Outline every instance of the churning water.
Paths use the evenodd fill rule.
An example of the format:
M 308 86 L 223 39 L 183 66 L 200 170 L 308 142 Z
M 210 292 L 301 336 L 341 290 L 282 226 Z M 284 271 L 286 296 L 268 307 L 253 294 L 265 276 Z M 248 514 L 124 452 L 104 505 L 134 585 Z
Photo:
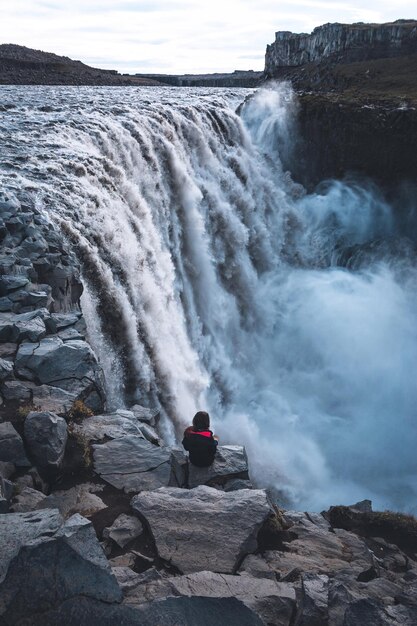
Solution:
M 334 182 L 309 195 L 282 168 L 280 157 L 292 151 L 296 102 L 287 87 L 261 91 L 236 110 L 250 92 L 217 89 L 1 87 L 0 168 L 1 191 L 30 197 L 65 233 L 82 264 L 85 287 L 83 305 L 91 340 L 105 370 L 110 404 L 117 406 L 138 402 L 162 405 L 164 436 L 172 440 L 198 409 L 208 409 L 223 441 L 246 444 L 253 476 L 259 485 L 274 487 L 285 505 L 314 509 L 371 497 L 377 507 L 415 510 L 417 486 L 417 382 L 417 275 L 412 244 L 400 236 L 396 216 L 375 187 Z

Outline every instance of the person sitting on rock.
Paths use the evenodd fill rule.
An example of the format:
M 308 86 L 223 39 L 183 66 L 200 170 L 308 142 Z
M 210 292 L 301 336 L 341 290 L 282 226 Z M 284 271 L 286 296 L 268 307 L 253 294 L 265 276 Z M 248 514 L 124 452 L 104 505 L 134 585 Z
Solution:
M 192 464 L 199 467 L 205 467 L 209 466 L 213 463 L 217 448 L 218 442 L 218 437 L 214 436 L 212 431 L 209 430 L 210 422 L 209 414 L 204 411 L 199 411 L 194 415 L 192 426 L 188 427 L 184 432 L 184 436 L 182 444 L 189 453 L 189 459 Z

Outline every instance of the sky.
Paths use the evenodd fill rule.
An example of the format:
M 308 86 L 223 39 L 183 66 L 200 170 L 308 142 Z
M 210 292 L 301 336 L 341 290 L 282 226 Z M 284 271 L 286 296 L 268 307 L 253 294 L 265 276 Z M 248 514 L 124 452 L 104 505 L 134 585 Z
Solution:
M 0 0 L 0 43 L 14 43 L 78 59 L 92 66 L 117 70 L 122 73 L 198 73 L 252 69 L 263 70 L 266 45 L 274 40 L 276 30 L 310 33 L 313 28 L 327 22 L 384 22 L 402 18 L 417 18 L 416 0 L 353 0 L 344 2 L 329 0 Z

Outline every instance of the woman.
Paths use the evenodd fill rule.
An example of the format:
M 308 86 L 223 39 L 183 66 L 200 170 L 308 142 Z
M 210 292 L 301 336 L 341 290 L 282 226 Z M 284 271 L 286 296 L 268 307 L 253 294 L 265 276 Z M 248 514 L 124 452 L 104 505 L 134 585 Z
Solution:
M 209 414 L 204 411 L 198 411 L 193 418 L 193 424 L 185 430 L 182 443 L 184 447 L 189 453 L 189 459 L 192 464 L 199 467 L 205 467 L 209 466 L 213 463 L 218 443 L 218 437 L 214 436 L 212 431 L 209 430 L 210 422 Z

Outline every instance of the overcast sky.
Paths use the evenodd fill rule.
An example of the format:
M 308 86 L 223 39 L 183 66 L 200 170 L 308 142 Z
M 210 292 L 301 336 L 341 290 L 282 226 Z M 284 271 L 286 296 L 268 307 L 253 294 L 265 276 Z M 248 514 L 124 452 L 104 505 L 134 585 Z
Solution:
M 0 0 L 0 43 L 14 43 L 71 57 L 97 67 L 116 69 L 123 73 L 144 72 L 179 73 L 225 71 L 240 69 L 263 70 L 266 43 L 273 42 L 275 31 L 311 32 L 314 27 L 327 22 L 381 22 L 404 18 L 415 18 L 417 14 L 416 0 L 352 0 L 347 2 L 327 0 L 69 0 Z

